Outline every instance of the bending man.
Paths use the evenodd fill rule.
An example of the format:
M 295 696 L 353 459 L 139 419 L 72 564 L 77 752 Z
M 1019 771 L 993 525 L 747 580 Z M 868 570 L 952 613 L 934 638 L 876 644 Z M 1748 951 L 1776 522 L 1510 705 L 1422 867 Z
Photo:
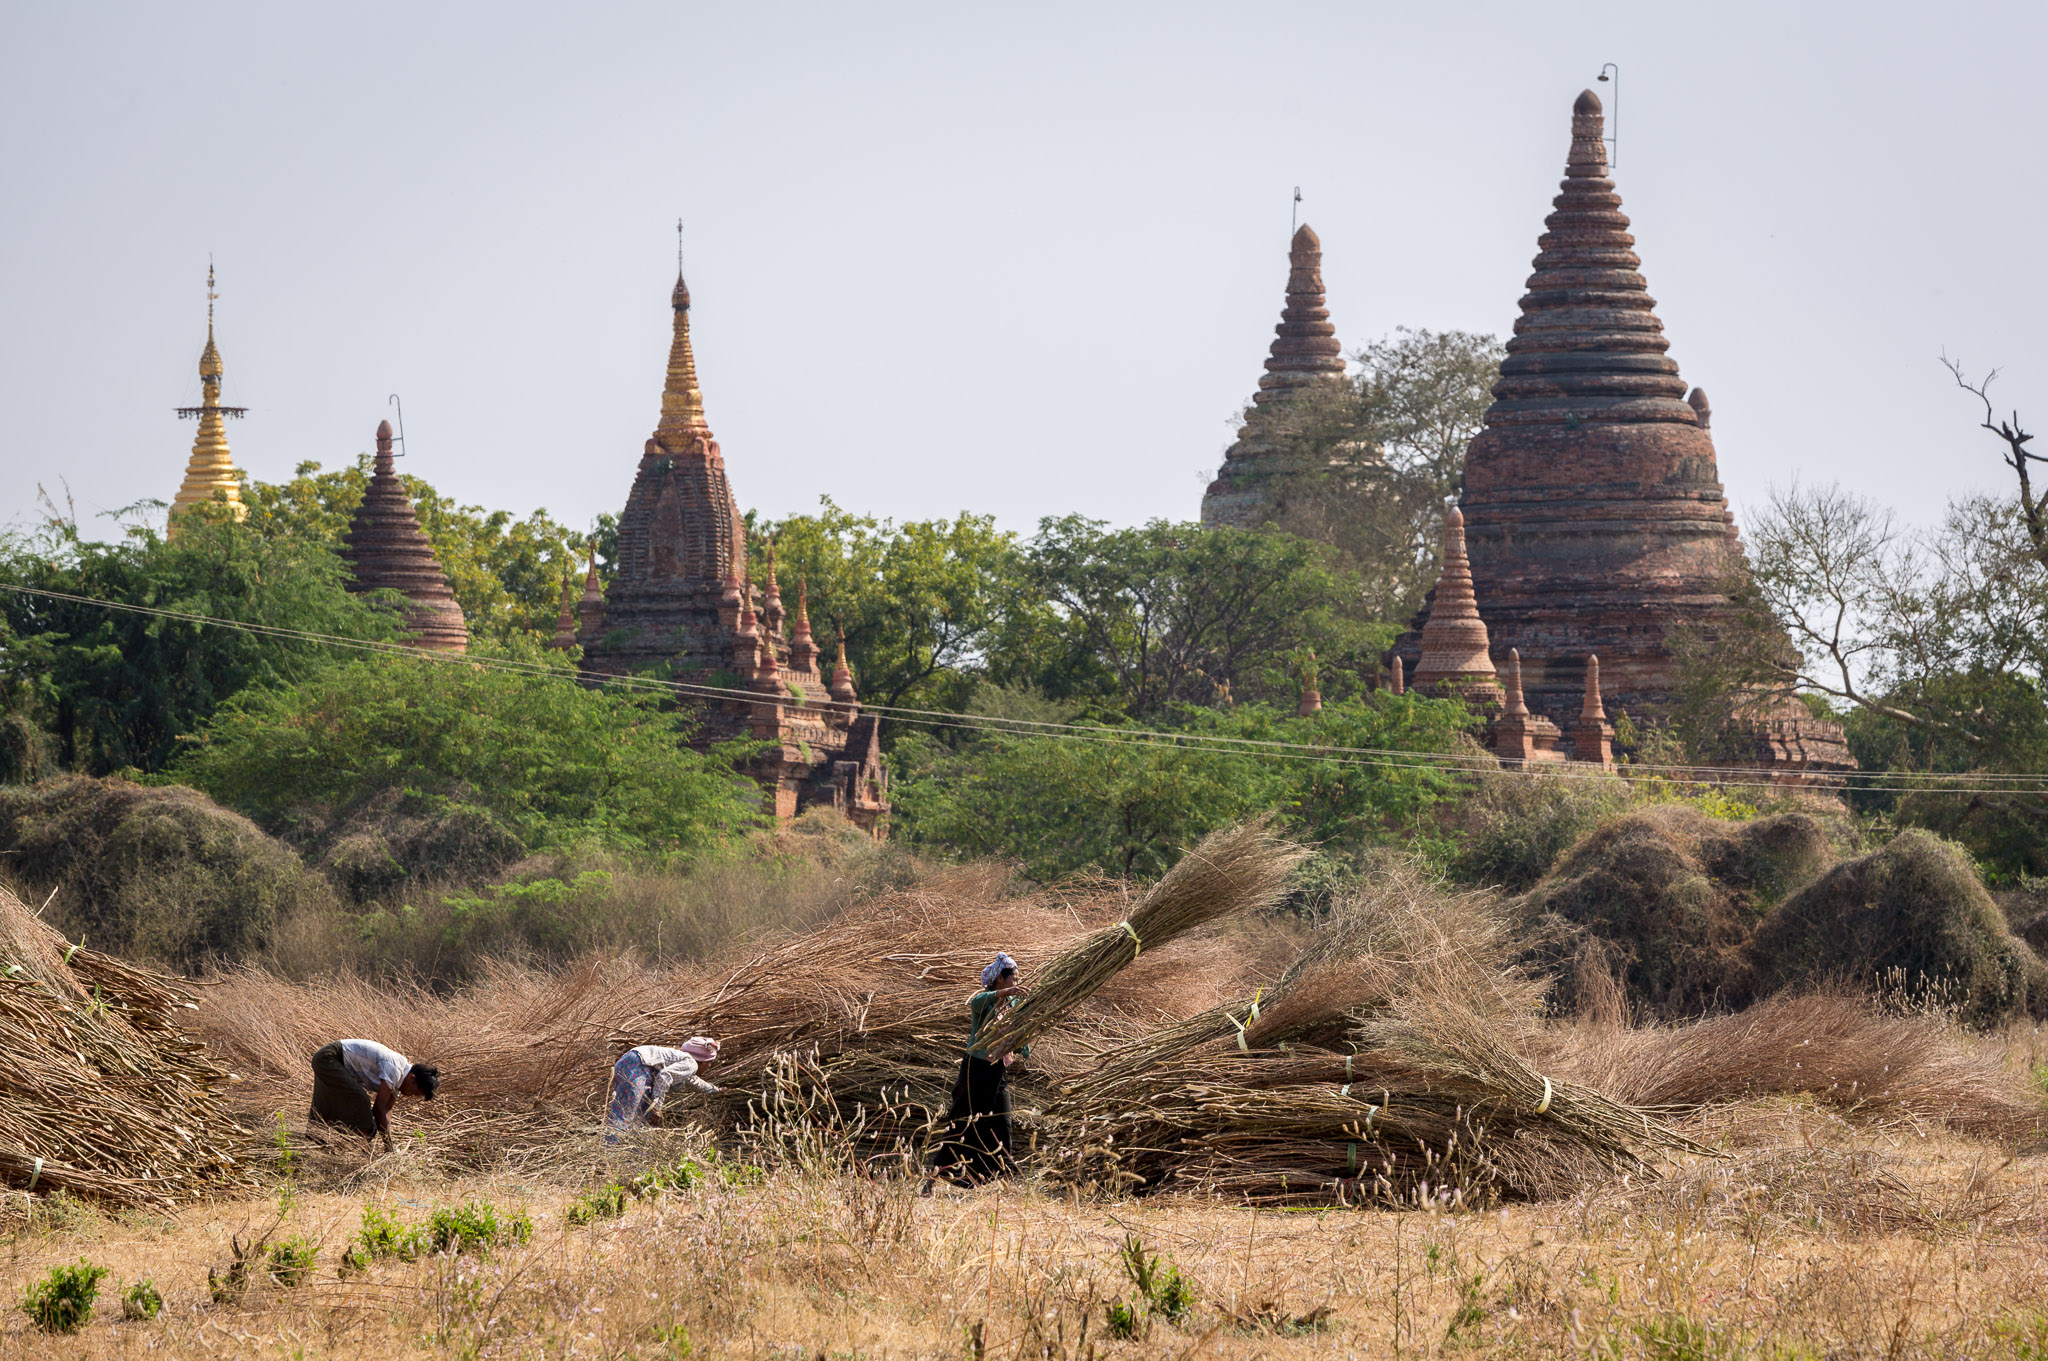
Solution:
M 639 1125 L 661 1125 L 662 1105 L 670 1090 L 678 1084 L 702 1094 L 715 1094 L 721 1089 L 698 1075 L 700 1067 L 717 1061 L 719 1043 L 710 1037 L 694 1036 L 677 1048 L 650 1044 L 627 1050 L 615 1064 L 611 1082 L 607 1142 L 617 1142 L 621 1131 Z
M 441 1081 L 437 1067 L 414 1063 L 390 1047 L 369 1039 L 351 1038 L 328 1043 L 312 1056 L 313 1088 L 309 1120 L 346 1127 L 369 1139 L 381 1136 L 386 1152 L 393 1150 L 388 1114 L 400 1094 L 432 1100 Z

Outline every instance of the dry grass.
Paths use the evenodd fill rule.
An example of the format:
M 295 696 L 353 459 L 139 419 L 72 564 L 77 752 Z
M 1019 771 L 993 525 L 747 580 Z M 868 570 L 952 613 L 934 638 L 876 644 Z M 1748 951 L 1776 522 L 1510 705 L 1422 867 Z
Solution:
M 2031 1159 L 2001 1169 L 1970 1141 L 1943 1135 L 1898 1148 L 1850 1129 L 1848 1148 L 1774 1147 L 1737 1160 L 1702 1163 L 1652 1191 L 1602 1187 L 1595 1195 L 1479 1213 L 1403 1211 L 1260 1212 L 1185 1196 L 1122 1204 L 1071 1200 L 1026 1183 L 918 1200 L 911 1182 L 785 1170 L 749 1186 L 704 1185 L 685 1195 L 629 1204 L 623 1217 L 572 1230 L 563 1215 L 575 1186 L 505 1177 L 421 1180 L 398 1154 L 348 1195 L 302 1188 L 281 1228 L 320 1245 L 314 1283 L 294 1290 L 259 1279 L 238 1304 L 213 1304 L 205 1273 L 279 1220 L 274 1198 L 196 1207 L 169 1217 L 103 1216 L 68 1209 L 0 1222 L 0 1296 L 13 1298 L 51 1266 L 85 1256 L 112 1269 L 97 1319 L 75 1338 L 44 1338 L 17 1311 L 0 1318 L 0 1353 L 11 1357 L 294 1356 L 662 1357 L 685 1354 L 741 1358 L 1204 1358 L 1572 1356 L 1631 1358 L 2037 1358 L 2048 1333 L 2048 1279 L 2042 1274 L 2043 1164 Z M 432 1257 L 340 1278 L 337 1260 L 369 1203 L 409 1219 L 474 1196 L 529 1210 L 538 1226 L 531 1243 L 486 1258 Z M 1132 1296 L 1117 1250 L 1133 1232 L 1192 1281 L 1197 1299 L 1185 1323 L 1156 1318 L 1132 1341 L 1105 1337 L 1106 1302 Z M 146 1274 L 163 1290 L 167 1308 L 155 1322 L 120 1322 L 114 1292 Z
M 1681 1025 L 1631 1029 L 1597 1025 L 1569 1032 L 1573 1043 L 1551 1045 L 1560 1070 L 1628 1102 L 1655 1108 L 1692 1108 L 1755 1097 L 1804 1094 L 1861 1120 L 1906 1119 L 1937 1123 L 1967 1134 L 2009 1143 L 2040 1137 L 2045 1122 L 2039 1103 L 2013 1081 L 2002 1064 L 1937 1016 L 1885 1016 L 1863 998 L 1843 992 L 1775 995 L 1741 1012 Z

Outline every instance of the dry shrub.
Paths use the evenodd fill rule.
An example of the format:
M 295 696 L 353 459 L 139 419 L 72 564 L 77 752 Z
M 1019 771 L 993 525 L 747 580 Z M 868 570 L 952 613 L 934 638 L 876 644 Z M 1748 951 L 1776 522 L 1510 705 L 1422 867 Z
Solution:
M 2024 1014 L 2048 1015 L 2048 966 L 2012 932 L 1964 851 L 1926 832 L 1909 829 L 1876 852 L 1840 863 L 1785 900 L 1755 932 L 1747 946 L 1754 982 L 1741 995 L 1759 995 L 1779 988 L 1836 980 L 1868 986 L 1888 977 L 1904 977 L 1908 986 L 1947 994 L 1967 1024 L 1986 1026 Z
M 267 944 L 281 918 L 297 913 L 333 910 L 333 895 L 324 881 L 303 867 L 295 853 L 245 819 L 186 787 L 142 787 L 119 779 L 63 776 L 28 786 L 0 787 L 0 846 L 15 884 L 36 901 L 58 889 L 47 918 L 70 935 L 116 953 L 155 960 L 189 971 L 212 958 L 242 958 Z
M 1663 1016 L 1690 1015 L 1750 989 L 1748 939 L 1772 903 L 1821 872 L 1835 854 L 1826 826 L 1811 813 L 1789 812 L 1739 823 L 1716 820 L 1684 805 L 1670 805 L 1615 818 L 1585 837 L 1518 904 L 1535 933 L 1530 962 L 1561 977 L 1555 1001 L 1561 1011 L 1579 1010 L 1577 961 L 1590 957 L 1613 962 L 1633 1005 Z
M 1931 1016 L 1889 1016 L 1877 1012 L 1867 1000 L 1843 992 L 1774 995 L 1743 1011 L 1682 1025 L 1631 1030 L 1575 1027 L 1553 1036 L 1555 1066 L 1623 1101 L 1651 1108 L 1693 1108 L 1758 1097 L 1804 1094 L 1860 1119 L 1907 1117 L 1942 1124 L 1967 1134 L 2013 1141 L 2038 1132 L 2045 1113 L 2018 1088 L 1999 1063 L 1972 1049 L 1953 1027 Z

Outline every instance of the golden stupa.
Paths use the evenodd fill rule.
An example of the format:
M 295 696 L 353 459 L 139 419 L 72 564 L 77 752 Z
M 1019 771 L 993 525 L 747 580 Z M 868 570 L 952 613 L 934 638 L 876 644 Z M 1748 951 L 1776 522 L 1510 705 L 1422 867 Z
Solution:
M 198 366 L 202 384 L 202 406 L 179 409 L 179 415 L 198 418 L 199 427 L 182 484 L 174 499 L 166 529 L 166 538 L 175 536 L 179 515 L 192 505 L 226 502 L 237 520 L 246 519 L 247 510 L 240 498 L 240 479 L 232 461 L 225 430 L 225 416 L 242 416 L 247 408 L 223 407 L 219 401 L 224 366 L 214 338 L 213 304 L 216 298 L 214 270 L 210 263 L 208 278 L 208 338 Z

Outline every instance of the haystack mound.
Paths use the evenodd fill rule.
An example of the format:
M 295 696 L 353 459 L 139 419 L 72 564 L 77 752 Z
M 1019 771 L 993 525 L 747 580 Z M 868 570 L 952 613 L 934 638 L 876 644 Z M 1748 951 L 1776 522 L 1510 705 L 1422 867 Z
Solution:
M 1793 812 L 1737 823 L 1713 819 L 1681 804 L 1615 818 L 1584 838 L 1518 904 L 1539 941 L 1529 961 L 1563 977 L 1555 1000 L 1563 1010 L 1576 1009 L 1575 967 L 1592 960 L 1596 971 L 1618 970 L 1631 1003 L 1656 1015 L 1694 1014 L 1735 993 L 1749 992 L 1747 941 L 1768 910 L 1785 894 L 1819 875 L 1835 856 L 1824 825 L 1809 813 Z
M 0 1183 L 41 1194 L 59 1189 L 119 1204 L 165 1204 L 235 1181 L 240 1172 L 229 1148 L 242 1131 L 227 1116 L 220 1093 L 230 1079 L 183 1025 L 198 1004 L 181 982 L 67 943 L 11 894 L 0 888 Z
M 47 916 L 75 937 L 120 954 L 152 958 L 182 969 L 196 969 L 213 957 L 241 958 L 263 946 L 281 917 L 328 890 L 294 853 L 243 818 L 188 787 L 145 787 L 117 779 L 96 779 L 74 774 L 19 787 L 0 787 L 0 848 L 12 879 L 26 892 L 39 896 L 61 889 Z
M 1759 996 L 1793 984 L 1838 980 L 1916 995 L 1956 1010 L 1967 1024 L 1989 1025 L 2024 1014 L 2048 1014 L 2048 967 L 2010 928 L 1963 851 L 1926 832 L 1909 829 L 1876 852 L 1840 863 L 1785 900 L 1753 933 L 1746 952 L 1753 968 L 1752 995 Z

